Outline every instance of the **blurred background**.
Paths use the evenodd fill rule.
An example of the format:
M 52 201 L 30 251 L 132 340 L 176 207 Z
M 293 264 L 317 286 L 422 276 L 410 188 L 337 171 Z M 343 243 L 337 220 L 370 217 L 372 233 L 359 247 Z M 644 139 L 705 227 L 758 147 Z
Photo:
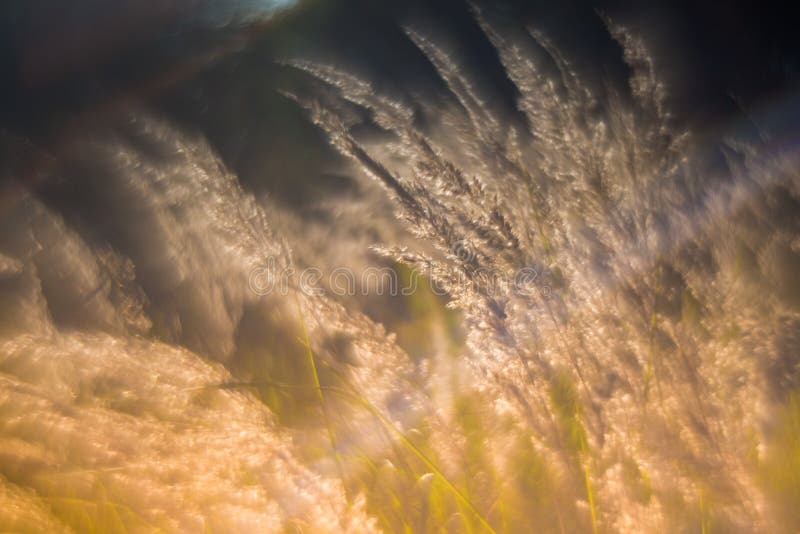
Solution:
M 43 146 L 56 145 L 74 129 L 86 129 L 96 122 L 113 123 L 129 106 L 144 105 L 158 109 L 185 128 L 202 132 L 225 161 L 250 189 L 269 191 L 290 203 L 310 198 L 306 189 L 331 171 L 332 150 L 299 110 L 277 92 L 291 88 L 299 75 L 279 64 L 280 60 L 300 58 L 335 64 L 364 75 L 390 94 L 440 89 L 435 71 L 402 32 L 403 25 L 418 24 L 444 32 L 456 43 L 470 69 L 492 86 L 499 104 L 513 111 L 513 91 L 486 37 L 482 35 L 465 2 L 450 1 L 382 3 L 347 1 L 328 2 L 234 1 L 168 1 L 145 7 L 136 2 L 107 2 L 100 0 L 73 5 L 44 1 L 6 2 L 2 8 L 3 69 L 2 120 L 6 130 L 30 137 Z M 655 52 L 669 58 L 666 74 L 673 85 L 679 119 L 707 127 L 729 120 L 794 87 L 798 74 L 798 39 L 785 8 L 780 3 L 734 2 L 723 6 L 691 2 L 568 2 L 553 6 L 543 2 L 507 1 L 491 7 L 510 20 L 541 25 L 567 42 L 569 53 L 593 64 L 595 73 L 624 83 L 625 71 L 617 44 L 608 37 L 598 11 L 646 30 Z
M 283 0 L 27 1 L 0 4 L 0 530 L 27 532 L 635 532 L 795 532 L 800 522 L 799 342 L 797 127 L 800 122 L 800 39 L 788 7 L 779 2 L 624 2 Z M 279 268 L 347 269 L 357 274 L 357 292 L 319 297 L 293 285 L 282 295 L 258 295 L 251 275 L 270 260 Z M 515 268 L 535 265 L 554 300 L 493 299 L 449 285 L 455 273 L 467 273 L 470 291 L 481 284 L 474 267 Z M 542 103 L 558 144 L 547 145 L 520 101 L 536 101 L 539 78 L 519 81 L 503 53 L 537 50 L 549 53 L 552 99 Z M 406 285 L 425 261 L 433 265 L 414 294 L 379 294 L 360 284 L 363 270 L 390 268 Z M 535 184 L 548 207 L 532 210 L 514 173 Z M 459 232 L 478 236 L 464 259 L 453 242 Z M 641 103 L 635 80 L 650 88 L 654 110 Z M 485 117 L 476 122 L 466 94 Z M 602 155 L 587 163 L 571 152 Z

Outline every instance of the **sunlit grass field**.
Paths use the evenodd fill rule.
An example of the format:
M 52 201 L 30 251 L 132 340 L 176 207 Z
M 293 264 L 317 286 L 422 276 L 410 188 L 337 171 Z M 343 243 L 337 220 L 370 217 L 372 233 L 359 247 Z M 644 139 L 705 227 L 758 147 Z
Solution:
M 447 35 L 409 24 L 402 34 L 437 78 L 438 91 L 385 94 L 362 71 L 302 57 L 281 60 L 288 81 L 277 93 L 339 156 L 330 191 L 302 209 L 250 190 L 198 132 L 184 131 L 151 110 L 133 110 L 122 124 L 76 134 L 75 146 L 52 160 L 42 191 L 10 194 L 1 213 L 0 293 L 0 531 L 120 533 L 159 532 L 616 533 L 794 533 L 800 529 L 800 185 L 796 152 L 763 132 L 698 132 L 674 120 L 668 76 L 640 33 L 598 13 L 628 75 L 623 84 L 604 78 L 545 31 L 499 18 L 473 5 L 471 14 L 514 91 L 514 113 L 497 104 Z M 355 277 L 350 291 L 338 292 L 331 266 Z M 0 139 L 15 154 L 38 150 L 12 135 Z M 413 287 L 414 291 L 375 291 L 389 272 L 393 289 Z M 379 278 L 356 284 L 357 273 L 371 270 Z M 52 201 L 73 194 L 75 207 Z

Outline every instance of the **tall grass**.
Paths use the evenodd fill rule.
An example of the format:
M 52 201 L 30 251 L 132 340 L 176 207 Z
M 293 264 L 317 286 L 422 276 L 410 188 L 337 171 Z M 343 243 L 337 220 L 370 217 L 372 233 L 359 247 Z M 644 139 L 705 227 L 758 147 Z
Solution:
M 526 126 L 504 117 L 438 40 L 410 27 L 406 34 L 433 65 L 450 92 L 444 99 L 392 99 L 375 91 L 370 83 L 335 68 L 304 61 L 288 63 L 323 83 L 303 96 L 291 95 L 329 136 L 332 144 L 395 200 L 399 221 L 438 250 L 433 254 L 386 246 L 378 247 L 389 258 L 430 274 L 464 315 L 470 359 L 483 392 L 496 399 L 492 419 L 511 413 L 516 432 L 530 440 L 555 475 L 555 485 L 578 504 L 578 522 L 593 531 L 664 530 L 746 531 L 767 525 L 791 530 L 796 521 L 777 518 L 760 504 L 766 496 L 740 438 L 744 433 L 766 444 L 771 438 L 756 431 L 764 417 L 760 405 L 776 406 L 776 392 L 796 379 L 784 366 L 777 377 L 771 365 L 794 358 L 774 345 L 776 338 L 795 348 L 798 307 L 790 296 L 796 284 L 778 273 L 798 256 L 787 248 L 797 234 L 798 176 L 785 153 L 759 158 L 773 147 L 719 140 L 727 165 L 713 167 L 695 145 L 695 133 L 677 125 L 670 112 L 668 84 L 660 79 L 645 39 L 607 19 L 608 32 L 619 42 L 631 73 L 627 96 L 612 84 L 597 84 L 579 58 L 571 58 L 541 30 L 496 21 L 476 7 L 475 14 L 517 90 L 517 105 Z M 351 106 L 367 109 L 373 123 L 393 135 L 392 144 L 378 149 L 351 128 Z M 500 273 L 508 279 L 527 267 L 539 273 L 533 292 L 492 286 L 484 273 Z M 490 450 L 499 443 L 491 437 L 471 435 L 464 450 L 468 455 L 478 442 Z M 730 336 L 746 324 L 748 341 Z M 780 214 L 768 214 L 770 205 L 784 205 Z M 557 518 L 563 531 L 567 515 L 560 511 Z M 509 531 L 523 528 L 499 520 Z M 792 229 L 781 230 L 776 217 Z
M 475 16 L 516 90 L 518 116 L 499 110 L 437 36 L 407 27 L 407 36 L 438 73 L 449 94 L 390 98 L 342 69 L 301 60 L 287 63 L 308 74 L 303 94 L 290 95 L 360 172 L 381 184 L 396 207 L 398 235 L 410 236 L 405 243 L 348 243 L 384 256 L 407 279 L 415 269 L 447 291 L 444 298 L 425 287 L 382 306 L 403 306 L 404 316 L 381 325 L 358 310 L 363 301 L 305 294 L 292 284 L 287 295 L 259 296 L 248 290 L 248 274 L 266 258 L 278 258 L 280 267 L 310 263 L 292 254 L 290 243 L 306 239 L 304 232 L 280 237 L 267 225 L 269 210 L 239 185 L 206 144 L 146 115 L 137 115 L 117 132 L 87 136 L 77 156 L 114 170 L 106 176 L 69 178 L 89 192 L 86 201 L 114 205 L 120 212 L 93 222 L 91 208 L 69 221 L 29 194 L 1 218 L 11 235 L 0 235 L 0 308 L 15 312 L 0 328 L 0 506 L 0 529 L 105 532 L 173 531 L 434 532 L 795 532 L 800 526 L 799 287 L 797 280 L 800 191 L 796 158 L 765 141 L 717 139 L 715 157 L 708 156 L 696 133 L 681 127 L 669 110 L 671 94 L 644 39 L 606 19 L 631 74 L 627 87 L 596 79 L 591 68 L 539 28 L 522 28 L 476 9 Z M 495 283 L 489 272 L 512 282 L 520 271 L 537 274 L 523 287 Z M 364 115 L 383 132 L 377 139 L 353 122 Z M 81 234 L 82 228 L 108 225 L 108 235 Z M 332 199 L 337 210 L 352 199 Z

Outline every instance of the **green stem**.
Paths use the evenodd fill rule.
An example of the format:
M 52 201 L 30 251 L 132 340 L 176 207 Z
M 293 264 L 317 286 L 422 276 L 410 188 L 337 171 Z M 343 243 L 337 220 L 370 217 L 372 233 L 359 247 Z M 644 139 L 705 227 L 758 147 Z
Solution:
M 335 459 L 340 479 L 341 479 L 346 500 L 350 505 L 350 499 L 347 491 L 346 482 L 342 460 L 336 444 L 335 436 L 327 404 L 317 370 L 315 358 L 311 345 L 299 300 L 296 293 L 294 295 L 303 336 L 303 343 L 307 351 L 307 356 L 309 365 L 312 372 L 313 381 L 319 400 L 326 426 L 328 436 Z

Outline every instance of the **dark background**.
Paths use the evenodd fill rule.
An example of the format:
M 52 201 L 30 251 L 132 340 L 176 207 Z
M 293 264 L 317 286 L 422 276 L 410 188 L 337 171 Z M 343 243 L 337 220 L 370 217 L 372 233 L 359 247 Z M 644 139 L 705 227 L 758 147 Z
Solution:
M 444 91 L 431 66 L 404 34 L 401 26 L 411 24 L 449 39 L 468 68 L 491 87 L 498 106 L 513 112 L 513 90 L 491 47 L 471 17 L 467 3 L 456 0 L 385 2 L 372 0 L 302 1 L 298 6 L 265 22 L 236 24 L 230 11 L 231 1 L 179 0 L 145 3 L 135 0 L 26 0 L 1 3 L 0 22 L 2 83 L 0 132 L 35 148 L 32 157 L 16 142 L 3 148 L 4 181 L 38 185 L 42 155 L 57 161 L 81 131 L 119 122 L 129 109 L 155 109 L 186 128 L 201 131 L 248 188 L 266 190 L 291 203 L 304 203 L 310 190 L 324 184 L 335 155 L 301 111 L 276 91 L 303 82 L 300 74 L 276 63 L 278 59 L 307 58 L 339 65 L 372 79 L 380 90 L 393 94 L 417 91 Z M 557 2 L 511 0 L 484 4 L 494 15 L 511 24 L 532 24 L 554 36 L 569 55 L 581 58 L 598 77 L 624 81 L 626 72 L 618 45 L 609 37 L 597 12 L 633 26 L 646 35 L 670 80 L 677 120 L 695 127 L 740 122 L 747 111 L 794 94 L 800 71 L 800 36 L 788 7 L 764 2 Z M 782 124 L 796 124 L 797 109 L 788 107 L 781 115 Z

